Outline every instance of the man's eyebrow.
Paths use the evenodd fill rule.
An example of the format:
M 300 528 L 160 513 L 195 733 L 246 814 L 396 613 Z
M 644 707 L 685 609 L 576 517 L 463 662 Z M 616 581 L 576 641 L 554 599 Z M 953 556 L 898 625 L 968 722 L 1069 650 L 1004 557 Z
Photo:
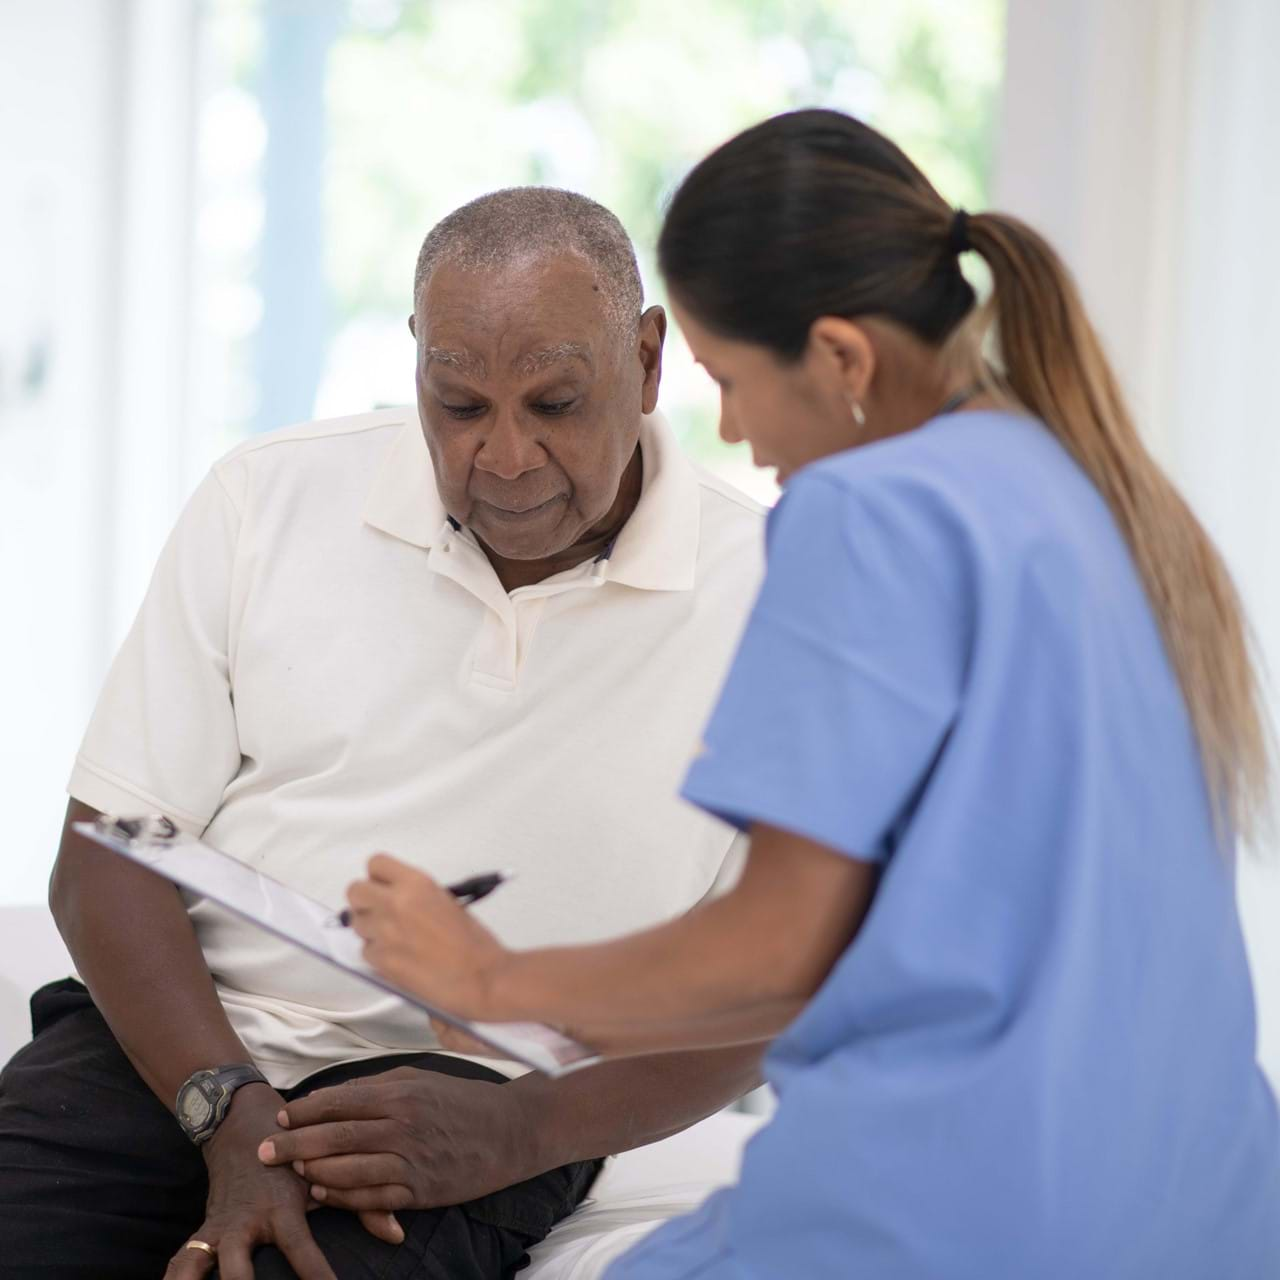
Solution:
M 587 365 L 589 369 L 595 367 L 590 348 L 586 344 L 574 342 L 564 342 L 526 352 L 513 361 L 512 367 L 515 372 L 527 375 L 535 374 L 553 366 L 572 360 L 577 360 Z
M 425 352 L 425 362 L 428 366 L 434 362 L 456 370 L 461 373 L 481 378 L 485 377 L 486 369 L 484 359 L 469 352 L 437 347 L 428 347 Z

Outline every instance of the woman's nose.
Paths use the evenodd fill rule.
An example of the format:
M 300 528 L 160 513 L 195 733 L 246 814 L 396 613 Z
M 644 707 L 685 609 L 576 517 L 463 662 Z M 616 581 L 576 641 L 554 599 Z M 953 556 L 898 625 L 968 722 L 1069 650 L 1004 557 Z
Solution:
M 729 444 L 737 444 L 742 442 L 744 438 L 737 425 L 735 415 L 726 403 L 722 395 L 721 402 L 719 432 L 722 439 Z

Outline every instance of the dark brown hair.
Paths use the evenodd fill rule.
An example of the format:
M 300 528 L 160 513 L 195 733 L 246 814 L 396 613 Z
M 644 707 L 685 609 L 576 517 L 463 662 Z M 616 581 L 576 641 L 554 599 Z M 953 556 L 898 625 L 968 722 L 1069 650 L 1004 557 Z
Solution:
M 990 212 L 966 216 L 957 227 L 955 212 L 900 149 L 870 127 L 836 111 L 812 110 L 777 116 L 738 135 L 694 167 L 671 201 L 659 241 L 659 264 L 673 295 L 707 328 L 723 336 L 764 346 L 787 362 L 804 352 L 813 322 L 823 316 L 888 318 L 971 371 L 989 390 L 1040 419 L 1083 467 L 1107 502 L 1133 554 L 1192 718 L 1217 817 L 1246 836 L 1266 808 L 1269 742 L 1242 609 L 1223 560 L 1187 505 L 1144 446 L 1076 288 L 1061 259 L 1041 236 L 1017 218 Z M 993 295 L 984 309 L 959 268 L 959 247 L 975 249 L 991 272 Z M 989 325 L 995 340 L 990 363 L 980 353 Z

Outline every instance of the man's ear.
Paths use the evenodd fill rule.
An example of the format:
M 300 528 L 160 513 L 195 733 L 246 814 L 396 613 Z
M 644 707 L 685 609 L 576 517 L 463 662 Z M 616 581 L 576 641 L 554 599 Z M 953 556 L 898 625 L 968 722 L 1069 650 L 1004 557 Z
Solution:
M 663 347 L 667 330 L 667 320 L 665 309 L 656 305 L 647 309 L 640 318 L 638 329 L 638 352 L 644 375 L 642 386 L 642 413 L 649 414 L 656 408 L 661 378 Z
M 876 368 L 876 351 L 866 329 L 854 321 L 842 317 L 824 316 L 814 321 L 810 328 L 805 358 L 824 381 L 835 384 L 846 399 L 861 402 L 867 397 Z
M 408 318 L 408 326 L 411 334 L 416 338 L 416 317 L 412 312 Z

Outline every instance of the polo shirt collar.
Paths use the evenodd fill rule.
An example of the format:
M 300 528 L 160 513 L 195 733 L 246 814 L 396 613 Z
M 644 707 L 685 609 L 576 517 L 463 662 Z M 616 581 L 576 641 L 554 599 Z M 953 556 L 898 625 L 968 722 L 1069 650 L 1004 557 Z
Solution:
M 635 511 L 617 536 L 605 572 L 605 579 L 642 590 L 691 590 L 695 584 L 701 510 L 700 486 L 694 466 L 685 456 L 664 417 L 656 411 L 642 419 L 640 437 L 643 466 L 642 492 Z M 416 414 L 409 411 L 368 492 L 363 513 L 363 522 L 414 546 L 430 549 L 450 530 L 447 513 L 437 491 L 432 463 Z

